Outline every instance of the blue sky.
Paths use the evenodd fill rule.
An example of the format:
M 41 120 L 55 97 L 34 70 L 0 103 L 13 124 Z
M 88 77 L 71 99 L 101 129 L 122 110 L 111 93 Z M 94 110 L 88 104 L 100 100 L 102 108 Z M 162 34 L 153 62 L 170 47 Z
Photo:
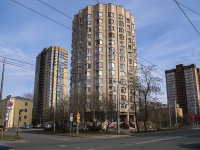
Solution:
M 131 14 L 135 17 L 136 27 L 136 42 L 138 55 L 142 57 L 163 69 L 162 70 L 158 68 L 156 75 L 164 79 L 164 81 L 161 85 L 164 95 L 160 96 L 160 100 L 166 103 L 166 92 L 164 75 L 165 74 L 163 70 L 167 70 L 174 68 L 178 64 L 190 65 L 190 64 L 194 63 L 200 68 L 200 35 L 195 30 L 173 0 L 99 0 L 100 3 L 112 3 L 116 5 L 120 5 L 131 12 Z M 36 57 L 43 48 L 51 46 L 51 45 L 60 46 L 68 50 L 70 55 L 71 47 L 71 30 L 67 29 L 9 0 L 0 0 L 0 61 L 2 60 L 2 56 L 30 63 L 35 65 Z M 8 95 L 17 96 L 21 96 L 23 93 L 32 92 L 34 88 L 34 78 L 35 72 L 31 70 L 21 68 L 6 64 L 5 67 L 5 76 L 3 92 L 3 98 Z M 18 2 L 72 29 L 72 19 L 69 18 L 61 14 L 46 6 L 37 0 L 15 0 Z M 41 0 L 71 17 L 78 13 L 79 10 L 84 8 L 88 5 L 93 5 L 98 2 L 94 0 L 75 0 L 71 1 L 67 0 Z M 179 2 L 199 13 L 200 13 L 200 0 L 176 0 Z M 185 12 L 196 27 L 200 31 L 200 15 L 194 13 L 186 8 L 182 7 Z M 149 65 L 147 61 L 138 57 L 138 64 L 143 63 Z M 2 62 L 0 62 L 0 71 L 2 71 Z

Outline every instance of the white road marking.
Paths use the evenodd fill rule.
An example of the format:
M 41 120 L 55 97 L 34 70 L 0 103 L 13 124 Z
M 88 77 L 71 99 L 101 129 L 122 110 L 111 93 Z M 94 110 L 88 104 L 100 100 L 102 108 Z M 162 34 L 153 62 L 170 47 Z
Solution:
M 200 133 L 195 133 L 197 134 L 190 134 L 182 136 L 171 137 L 169 138 L 158 139 L 146 141 L 140 142 L 135 143 L 137 144 L 143 144 L 157 142 L 162 141 L 175 139 L 179 138 L 183 138 L 187 136 L 191 136 L 200 134 Z
M 67 147 L 64 145 L 58 145 L 61 147 Z

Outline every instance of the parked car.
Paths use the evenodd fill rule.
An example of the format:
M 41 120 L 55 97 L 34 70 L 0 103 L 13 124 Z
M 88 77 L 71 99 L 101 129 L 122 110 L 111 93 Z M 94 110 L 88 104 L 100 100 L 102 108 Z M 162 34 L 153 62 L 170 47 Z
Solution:
M 32 125 L 30 123 L 29 125 L 25 125 L 24 128 L 25 129 L 31 129 L 32 127 Z
M 43 125 L 43 129 L 46 130 L 54 129 L 53 128 L 53 124 L 49 122 L 45 122 Z
M 15 150 L 15 148 L 9 145 L 1 144 L 0 145 L 0 150 Z
M 42 124 L 39 123 L 39 124 L 34 125 L 33 128 L 42 128 Z

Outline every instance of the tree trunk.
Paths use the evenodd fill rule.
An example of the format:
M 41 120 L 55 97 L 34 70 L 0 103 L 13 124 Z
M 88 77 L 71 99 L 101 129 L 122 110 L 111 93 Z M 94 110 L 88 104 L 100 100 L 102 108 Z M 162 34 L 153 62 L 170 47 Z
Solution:
M 145 132 L 147 132 L 147 97 L 145 95 L 145 111 L 144 122 Z

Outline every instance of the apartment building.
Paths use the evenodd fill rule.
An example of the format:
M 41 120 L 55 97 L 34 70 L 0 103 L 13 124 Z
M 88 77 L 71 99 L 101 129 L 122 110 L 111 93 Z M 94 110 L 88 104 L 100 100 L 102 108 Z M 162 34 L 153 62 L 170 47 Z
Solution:
M 2 112 L 1 116 L 3 121 L 6 122 L 6 128 L 13 128 L 13 127 L 17 128 L 19 123 L 19 127 L 23 127 L 26 125 L 32 124 L 32 112 L 33 104 L 32 100 L 27 99 L 23 97 L 17 96 L 15 97 L 7 96 L 7 98 L 3 99 L 0 103 L 2 109 L 1 113 Z M 22 110 L 20 115 L 20 110 Z
M 48 48 L 44 48 L 41 53 L 39 53 L 36 59 L 36 66 L 35 79 L 34 92 L 33 113 L 33 117 L 34 123 L 37 123 L 46 121 L 50 121 L 51 116 L 53 111 L 52 108 L 54 108 L 65 99 L 66 99 L 67 95 L 67 90 L 68 58 L 68 51 L 63 48 L 56 46 L 52 46 Z
M 89 101 L 91 97 L 90 98 L 90 94 L 94 93 L 98 93 L 100 101 L 104 97 L 108 97 L 116 103 L 117 101 L 117 96 L 119 93 L 120 107 L 120 117 L 129 120 L 130 104 L 131 103 L 129 87 L 127 86 L 128 80 L 130 76 L 135 76 L 136 72 L 137 65 L 136 50 L 135 27 L 135 23 L 134 18 L 129 11 L 125 9 L 121 6 L 117 6 L 113 4 L 102 4 L 100 3 L 95 5 L 86 7 L 78 12 L 74 17 L 73 24 L 72 40 L 71 63 L 71 98 L 77 101 L 81 99 L 78 96 L 77 91 L 86 93 L 84 98 Z M 88 104 L 87 107 L 91 107 Z M 119 90 L 116 88 L 119 87 Z
M 200 101 L 200 77 L 199 68 L 196 68 L 196 65 L 192 64 L 188 66 L 185 66 L 181 64 L 176 66 L 176 69 L 168 70 L 165 71 L 166 76 L 167 96 L 169 105 L 171 102 L 172 106 L 176 103 L 182 108 L 183 108 L 183 114 L 190 114 L 188 115 L 195 114 L 199 114 L 200 112 L 200 107 L 199 109 Z

